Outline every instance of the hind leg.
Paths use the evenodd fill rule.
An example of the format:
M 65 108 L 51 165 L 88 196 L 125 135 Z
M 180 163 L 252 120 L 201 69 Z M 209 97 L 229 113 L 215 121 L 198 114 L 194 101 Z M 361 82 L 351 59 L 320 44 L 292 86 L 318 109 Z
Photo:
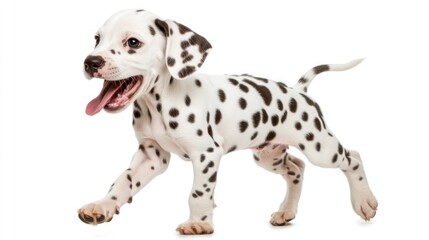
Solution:
M 271 217 L 270 223 L 275 226 L 282 226 L 287 224 L 287 223 L 295 218 L 302 188 L 304 169 L 305 165 L 303 161 L 292 155 L 287 153 L 287 145 L 269 145 L 261 149 L 253 149 L 255 162 L 260 166 L 269 171 L 274 173 L 281 174 L 287 184 L 287 193 L 278 211 L 273 213 Z
M 375 216 L 378 205 L 378 203 L 371 190 L 370 189 L 364 170 L 362 162 L 359 153 L 355 151 L 349 151 L 348 154 L 351 161 L 343 171 L 347 178 L 349 183 L 351 196 L 352 205 L 355 212 L 365 220 L 368 221 Z
M 304 137 L 297 147 L 305 154 L 312 164 L 322 167 L 329 168 L 340 168 L 345 174 L 349 183 L 351 196 L 351 200 L 354 211 L 365 220 L 368 221 L 375 216 L 378 204 L 376 199 L 370 189 L 366 176 L 363 165 L 358 152 L 346 150 L 339 142 L 336 137 L 329 133 L 327 129 L 322 129 L 321 133 L 312 135 L 311 141 Z

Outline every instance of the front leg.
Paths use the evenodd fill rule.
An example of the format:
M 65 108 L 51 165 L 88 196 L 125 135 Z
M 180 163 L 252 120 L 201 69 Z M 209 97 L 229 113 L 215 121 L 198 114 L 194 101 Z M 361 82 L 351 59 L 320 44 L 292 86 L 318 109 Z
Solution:
M 212 222 L 213 210 L 215 206 L 214 201 L 214 190 L 216 185 L 217 173 L 221 157 L 223 154 L 223 150 L 219 147 L 212 146 L 202 152 L 191 154 L 191 158 L 193 166 L 194 177 L 192 190 L 189 199 L 190 215 L 189 220 L 179 225 L 176 230 L 181 234 L 187 235 L 200 234 L 210 234 L 214 231 Z
M 78 210 L 78 216 L 83 222 L 96 225 L 104 222 L 108 222 L 113 218 L 113 214 L 119 214 L 120 207 L 126 203 L 131 203 L 134 195 L 138 193 L 142 188 L 156 176 L 164 172 L 168 166 L 170 158 L 170 154 L 162 149 L 154 140 L 146 140 L 141 143 L 138 150 L 134 155 L 129 168 L 122 173 L 112 185 L 107 195 L 99 200 L 84 206 Z

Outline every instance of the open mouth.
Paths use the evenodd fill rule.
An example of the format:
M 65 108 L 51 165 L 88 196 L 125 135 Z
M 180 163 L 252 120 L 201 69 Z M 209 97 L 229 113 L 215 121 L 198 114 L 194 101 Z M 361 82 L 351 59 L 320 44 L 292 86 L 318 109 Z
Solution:
M 96 114 L 102 110 L 103 108 L 108 111 L 117 111 L 125 107 L 130 101 L 138 90 L 142 84 L 144 79 L 142 75 L 134 76 L 125 79 L 112 81 L 104 80 L 104 84 L 102 89 L 99 95 L 95 98 L 89 102 L 86 108 L 86 114 L 91 116 Z

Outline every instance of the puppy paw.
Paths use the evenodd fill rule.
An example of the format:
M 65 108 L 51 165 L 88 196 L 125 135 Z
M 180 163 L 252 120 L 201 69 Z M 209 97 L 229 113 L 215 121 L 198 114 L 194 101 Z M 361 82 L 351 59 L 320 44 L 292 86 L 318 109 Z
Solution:
M 212 234 L 214 231 L 212 224 L 205 222 L 189 221 L 179 225 L 176 230 L 177 231 L 181 234 L 184 235 L 189 235 Z
M 102 200 L 92 203 L 88 204 L 84 206 L 78 210 L 78 215 L 79 219 L 85 223 L 90 224 L 96 225 L 99 224 L 106 222 L 110 222 L 112 219 L 114 214 L 119 214 L 119 206 L 112 200 L 108 199 L 106 200 Z
M 295 218 L 296 214 L 295 212 L 290 211 L 286 210 L 286 211 L 272 213 L 270 223 L 274 226 L 284 226 L 288 224 L 288 222 L 289 222 Z
M 352 197 L 352 203 L 354 210 L 360 217 L 366 221 L 370 221 L 376 214 L 378 203 L 376 199 L 371 192 L 367 194 L 360 194 L 357 196 Z

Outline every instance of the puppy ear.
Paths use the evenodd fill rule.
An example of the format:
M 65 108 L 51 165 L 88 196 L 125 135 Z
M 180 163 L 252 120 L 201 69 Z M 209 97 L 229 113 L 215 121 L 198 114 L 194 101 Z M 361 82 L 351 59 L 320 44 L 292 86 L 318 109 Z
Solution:
M 204 62 L 209 52 L 212 47 L 210 43 L 203 37 L 182 24 L 169 20 L 161 21 L 163 20 L 156 19 L 155 24 L 164 34 L 167 40 L 166 42 L 165 59 L 166 64 L 169 71 L 172 76 L 177 79 L 185 79 L 200 68 Z

